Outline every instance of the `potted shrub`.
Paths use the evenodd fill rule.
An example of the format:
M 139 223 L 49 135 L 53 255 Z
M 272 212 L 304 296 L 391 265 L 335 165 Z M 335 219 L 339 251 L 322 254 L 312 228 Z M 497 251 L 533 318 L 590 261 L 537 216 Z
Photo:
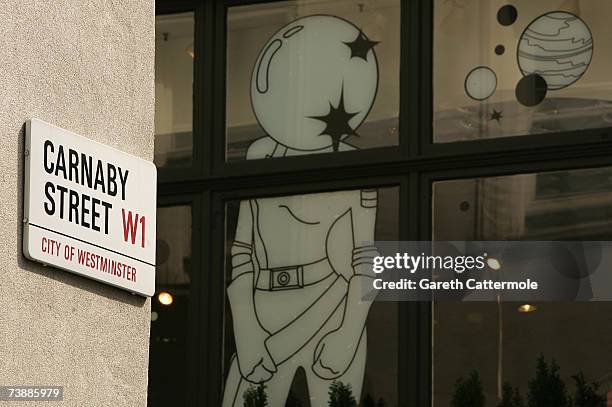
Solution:
M 485 398 L 482 384 L 477 371 L 472 371 L 467 380 L 460 378 L 457 381 L 451 404 L 452 407 L 485 407 Z
M 267 395 L 265 391 L 265 384 L 259 384 L 256 388 L 251 386 L 244 392 L 243 397 L 244 402 L 243 407 L 267 407 L 268 405 Z
M 572 377 L 576 385 L 573 407 L 606 407 L 606 397 L 599 393 L 600 384 L 596 382 L 588 383 L 585 378 L 582 371 Z
M 352 393 L 351 385 L 346 383 L 346 385 L 339 381 L 334 381 L 331 385 L 328 393 L 329 395 L 329 399 L 328 403 L 329 407 L 357 407 L 357 403 Z
M 505 383 L 503 386 L 502 395 L 502 399 L 498 407 L 525 407 L 525 405 L 522 396 L 521 396 L 518 388 L 514 388 L 510 383 Z
M 529 382 L 528 407 L 570 407 L 570 400 L 568 396 L 565 384 L 560 378 L 559 367 L 554 359 L 549 366 L 543 355 L 538 358 L 535 378 Z

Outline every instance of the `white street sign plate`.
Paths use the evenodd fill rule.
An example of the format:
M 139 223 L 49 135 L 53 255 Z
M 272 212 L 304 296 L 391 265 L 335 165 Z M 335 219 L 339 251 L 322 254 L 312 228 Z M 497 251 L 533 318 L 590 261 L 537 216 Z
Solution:
M 153 296 L 155 288 L 156 198 L 156 169 L 153 163 L 91 140 L 37 119 L 26 122 L 23 251 L 27 258 L 47 264 L 145 296 Z

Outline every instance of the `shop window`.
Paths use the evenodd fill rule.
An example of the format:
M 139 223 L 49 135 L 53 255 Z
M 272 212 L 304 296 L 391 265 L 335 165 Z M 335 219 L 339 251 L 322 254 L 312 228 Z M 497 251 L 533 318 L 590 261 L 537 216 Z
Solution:
M 226 161 L 260 159 L 371 148 L 398 145 L 400 30 L 400 0 L 382 0 L 374 2 L 346 2 L 299 0 L 286 2 L 233 7 L 228 9 L 227 30 Z
M 433 302 L 433 339 L 434 407 L 446 407 L 461 390 L 457 384 L 462 378 L 464 388 L 479 394 L 479 381 L 487 405 L 498 405 L 505 392 L 519 393 L 527 406 L 528 397 L 537 400 L 543 393 L 558 401 L 553 405 L 569 405 L 561 402 L 575 395 L 580 386 L 577 377 L 583 376 L 588 386 L 598 382 L 599 387 L 593 387 L 594 396 L 605 398 L 605 394 L 612 386 L 612 343 L 609 339 L 612 325 L 612 305 L 608 302 L 559 302 L 521 303 L 505 302 L 501 296 L 497 303 L 471 302 L 456 303 L 440 301 Z M 434 184 L 433 209 L 433 230 L 435 240 L 610 240 L 612 236 L 612 168 L 603 168 L 552 172 L 438 182 Z M 558 373 L 559 379 L 549 379 Z M 473 371 L 479 375 L 476 381 Z M 544 367 L 549 377 L 543 374 Z
M 159 0 L 157 13 L 198 9 L 193 13 L 157 16 L 155 163 L 161 168 L 158 188 L 160 201 L 157 292 L 152 305 L 149 405 L 241 407 L 250 391 L 265 391 L 269 407 L 327 406 L 333 379 L 352 385 L 351 392 L 362 406 L 450 406 L 458 379 L 473 384 L 476 370 L 488 406 L 498 405 L 506 382 L 526 400 L 540 354 L 549 369 L 555 363 L 570 395 L 577 389 L 573 376 L 581 372 L 589 383 L 599 382 L 598 395 L 611 388 L 612 349 L 607 341 L 612 308 L 605 303 L 443 303 L 402 304 L 389 302 L 366 303 L 360 320 L 326 304 L 330 297 L 316 295 L 348 286 L 356 255 L 369 250 L 357 235 L 373 240 L 400 240 L 399 214 L 407 226 L 400 231 L 405 240 L 535 240 L 578 239 L 609 240 L 612 230 L 612 169 L 600 167 L 608 154 L 602 138 L 588 137 L 578 145 L 566 131 L 610 128 L 612 121 L 612 87 L 609 80 L 612 49 L 606 17 L 612 12 L 608 3 L 573 0 L 516 1 L 496 5 L 484 0 L 405 1 L 395 0 L 334 1 L 322 0 L 192 2 Z M 399 148 L 399 93 L 406 103 L 433 112 L 432 127 L 424 126 L 412 107 L 401 119 L 422 131 L 409 135 L 438 143 L 545 134 L 555 148 L 528 149 L 501 139 L 455 148 Z M 339 156 L 352 164 L 345 168 L 320 166 L 315 174 L 298 164 L 290 172 L 257 160 L 385 147 L 398 152 L 375 160 L 350 161 L 351 154 Z M 198 37 L 216 51 L 198 62 L 194 78 L 194 18 Z M 371 183 L 407 185 L 408 192 L 396 187 L 353 189 L 357 178 Z M 342 332 L 344 350 L 331 339 L 341 316 L 350 321 Z M 410 82 L 419 88 L 399 85 L 400 49 Z M 428 180 L 447 173 L 455 180 L 435 182 L 431 199 Z M 543 168 L 568 169 L 579 161 L 585 170 L 542 172 Z M 202 138 L 193 139 L 193 119 L 203 126 Z M 210 91 L 205 102 L 192 104 L 194 87 L 196 96 Z M 172 295 L 171 306 L 160 301 L 161 290 Z M 491 178 L 485 175 L 514 174 L 522 169 L 535 173 Z M 433 73 L 426 57 L 431 46 Z M 219 157 L 232 165 L 216 167 Z M 401 18 L 410 26 L 399 29 Z M 561 74 L 551 64 L 563 65 Z
M 397 404 L 398 346 L 398 304 L 385 302 L 362 303 L 360 280 L 370 278 L 371 266 L 367 262 L 374 251 L 373 240 L 398 240 L 398 187 L 356 190 L 233 201 L 227 204 L 227 299 L 225 345 L 226 374 L 223 406 L 241 407 L 246 392 L 259 386 L 253 383 L 263 379 L 270 406 L 327 406 L 331 387 L 334 380 L 350 386 L 354 399 L 374 403 L 380 400 L 391 407 Z
M 612 127 L 612 84 L 609 73 L 612 66 L 612 33 L 607 16 L 612 13 L 612 3 L 569 0 L 516 1 L 506 5 L 490 1 L 436 0 L 434 4 L 434 142 L 443 142 L 539 134 Z
M 182 13 L 180 14 L 160 15 L 156 17 L 155 53 L 155 92 L 156 96 L 155 113 L 155 150 L 154 162 L 158 168 L 187 167 L 192 166 L 193 154 L 193 78 L 194 44 L 194 13 Z
M 192 252 L 192 209 L 190 205 L 158 207 L 157 216 L 156 276 L 156 294 L 151 300 L 151 323 L 149 373 L 149 406 L 185 406 L 187 401 L 189 378 L 188 371 L 189 351 L 189 319 Z

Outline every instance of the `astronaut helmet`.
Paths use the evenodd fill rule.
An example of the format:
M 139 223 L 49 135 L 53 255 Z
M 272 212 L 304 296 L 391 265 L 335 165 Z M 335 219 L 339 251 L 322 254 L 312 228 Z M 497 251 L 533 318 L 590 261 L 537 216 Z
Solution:
M 259 123 L 270 137 L 280 144 L 292 149 L 302 151 L 313 151 L 327 149 L 332 145 L 337 152 L 339 142 L 354 134 L 356 130 L 365 119 L 373 104 L 378 86 L 378 64 L 374 48 L 377 42 L 369 39 L 363 31 L 347 20 L 329 15 L 313 15 L 297 19 L 277 31 L 262 48 L 253 69 L 251 81 L 251 101 L 253 110 Z

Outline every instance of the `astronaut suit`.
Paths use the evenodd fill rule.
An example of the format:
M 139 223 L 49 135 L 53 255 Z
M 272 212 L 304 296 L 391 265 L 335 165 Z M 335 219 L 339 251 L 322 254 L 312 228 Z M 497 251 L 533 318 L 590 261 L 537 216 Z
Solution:
M 362 300 L 362 290 L 373 278 L 372 263 L 377 251 L 373 245 L 377 205 L 377 191 L 372 189 L 244 200 L 240 205 L 235 237 L 231 249 L 232 277 L 227 292 L 233 320 L 236 354 L 232 357 L 224 392 L 223 407 L 242 407 L 244 391 L 255 384 L 265 383 L 269 406 L 283 407 L 296 371 L 301 366 L 306 374 L 311 407 L 327 406 L 329 387 L 334 379 L 351 385 L 355 396 L 359 400 L 365 369 L 367 336 L 365 326 L 371 301 Z M 334 16 L 315 15 L 298 19 L 282 28 L 270 38 L 261 51 L 252 74 L 251 89 L 252 105 L 257 119 L 268 135 L 253 142 L 247 151 L 247 160 L 355 149 L 345 141 L 365 119 L 374 101 L 378 85 L 378 66 L 373 48 L 376 44 L 350 22 Z

